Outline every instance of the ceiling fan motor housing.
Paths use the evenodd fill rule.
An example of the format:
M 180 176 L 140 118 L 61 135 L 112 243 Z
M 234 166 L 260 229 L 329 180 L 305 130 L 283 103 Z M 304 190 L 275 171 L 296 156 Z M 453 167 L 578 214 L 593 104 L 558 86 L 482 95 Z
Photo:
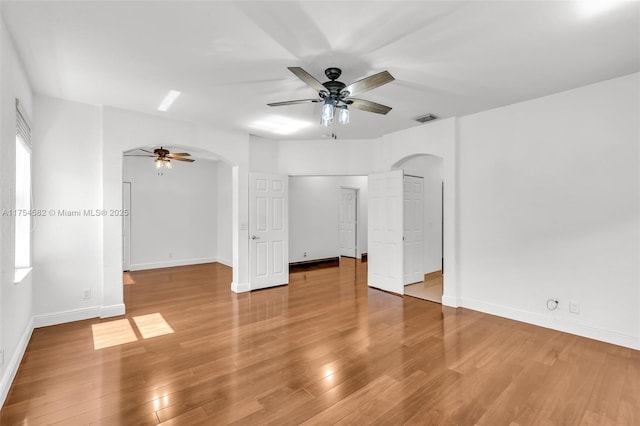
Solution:
M 342 82 L 335 80 L 339 78 L 342 72 L 340 68 L 334 67 L 330 67 L 325 70 L 325 75 L 331 80 L 321 84 L 326 88 L 329 93 L 320 92 L 319 94 L 322 99 L 328 98 L 336 103 L 343 100 L 348 96 L 349 96 L 349 92 L 341 92 L 347 86 Z
M 167 150 L 161 147 L 162 148 L 154 149 L 154 153 L 160 157 L 161 158 L 163 158 L 167 156 L 167 155 L 171 152 Z

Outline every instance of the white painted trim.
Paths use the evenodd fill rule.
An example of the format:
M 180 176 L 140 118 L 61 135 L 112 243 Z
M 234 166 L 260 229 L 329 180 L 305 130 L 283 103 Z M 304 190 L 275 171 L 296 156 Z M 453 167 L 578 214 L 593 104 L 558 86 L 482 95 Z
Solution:
M 442 298 L 442 305 L 445 306 L 456 308 L 460 306 L 458 298 L 453 296 L 443 295 Z
M 100 318 L 108 318 L 118 316 L 125 315 L 126 311 L 126 308 L 124 304 L 115 304 L 117 305 L 102 306 L 100 310 Z
M 216 261 L 219 263 L 228 267 L 232 267 L 232 263 L 233 263 L 231 259 L 222 258 L 218 257 Z
M 20 340 L 19 341 L 15 351 L 5 369 L 3 375 L 0 380 L 0 408 L 4 403 L 24 355 L 34 329 L 37 328 L 84 320 L 98 317 L 102 318 L 106 318 L 125 314 L 125 304 L 118 304 L 109 306 L 97 307 L 91 307 L 36 316 L 32 317 Z
M 136 271 L 161 268 L 192 265 L 198 264 L 213 263 L 219 260 L 215 257 L 205 257 L 207 258 L 185 259 L 175 260 L 156 262 L 136 264 L 130 264 L 130 271 Z
M 97 306 L 53 313 L 49 314 L 34 316 L 33 321 L 33 327 L 36 328 L 43 327 L 77 321 L 80 321 L 92 318 L 96 318 L 100 316 L 101 307 Z
M 34 328 L 32 318 L 29 322 L 21 337 L 15 350 L 8 364 L 7 364 L 3 374 L 0 380 L 0 408 L 2 408 L 19 367 L 24 355 L 32 334 Z
M 461 300 L 461 307 L 538 326 L 563 332 L 600 341 L 637 350 L 640 349 L 640 336 L 629 335 L 610 330 L 567 321 L 553 316 L 512 308 L 507 306 L 499 305 L 473 299 L 465 298 Z
M 76 321 L 80 321 L 93 318 L 106 318 L 124 315 L 126 311 L 124 304 L 115 304 L 117 305 L 101 306 L 96 306 L 42 315 L 35 316 L 32 320 L 33 328 L 43 327 L 62 324 Z
M 231 285 L 231 290 L 236 293 L 250 292 L 251 288 L 249 283 L 242 283 L 232 282 Z
M 21 283 L 31 272 L 33 268 L 32 267 L 29 267 L 25 268 L 16 268 L 14 272 L 14 279 L 13 283 L 16 285 Z

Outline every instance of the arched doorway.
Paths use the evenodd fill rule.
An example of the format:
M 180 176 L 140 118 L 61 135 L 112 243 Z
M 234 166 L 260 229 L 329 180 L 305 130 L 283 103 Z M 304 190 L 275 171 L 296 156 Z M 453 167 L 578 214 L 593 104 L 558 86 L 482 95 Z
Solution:
M 232 267 L 232 181 L 231 166 L 219 157 L 208 151 L 193 147 L 176 145 L 162 147 L 172 153 L 186 152 L 191 162 L 171 161 L 166 163 L 170 168 L 155 161 L 155 156 L 148 153 L 159 147 L 141 147 L 126 151 L 123 155 L 123 206 L 127 214 L 123 216 L 123 269 L 132 271 L 217 262 Z
M 389 153 L 385 161 L 380 162 L 376 168 L 382 172 L 369 175 L 369 196 L 370 200 L 369 229 L 369 286 L 404 295 L 404 288 L 402 280 L 403 258 L 402 250 L 389 250 L 376 260 L 375 246 L 381 247 L 386 241 L 376 242 L 372 230 L 376 208 L 378 204 L 378 216 L 401 217 L 403 194 L 403 171 L 401 167 L 409 160 L 423 156 L 442 158 L 442 175 L 444 186 L 442 197 L 443 236 L 441 261 L 444 267 L 442 305 L 453 307 L 459 306 L 460 300 L 459 275 L 458 267 L 459 259 L 457 244 L 459 232 L 456 216 L 457 212 L 455 145 L 434 142 L 432 147 L 423 151 L 408 146 Z M 393 238 L 388 247 L 401 247 L 403 243 L 402 238 L 402 220 L 395 225 L 401 230 L 394 235 L 391 231 L 383 233 Z M 371 282 L 376 270 L 388 272 L 387 276 L 392 278 L 391 282 Z M 377 201 L 376 187 L 397 188 Z M 396 265 L 397 269 L 395 272 L 389 269 L 389 265 Z M 381 182 L 375 183 L 376 177 L 385 177 Z M 397 214 L 393 214 L 392 204 L 396 206 Z M 393 180 L 394 173 L 396 182 L 392 182 L 385 178 Z M 386 206 L 381 211 L 379 206 Z
M 424 154 L 408 157 L 394 164 L 393 168 L 403 170 L 404 176 L 403 211 L 404 219 L 405 237 L 404 263 L 405 267 L 404 294 L 442 304 L 444 262 L 443 249 L 444 245 L 443 228 L 444 219 L 443 210 L 443 201 L 444 179 L 443 175 L 444 161 L 442 157 Z M 419 272 L 411 277 L 407 273 L 407 269 Z M 414 236 L 411 242 L 407 240 Z
M 231 289 L 236 292 L 249 291 L 248 262 L 246 254 L 248 247 L 248 234 L 247 230 L 248 214 L 248 155 L 249 139 L 248 135 L 210 127 L 199 127 L 190 123 L 171 120 L 149 115 L 105 107 L 103 111 L 102 196 L 103 205 L 111 209 L 122 209 L 123 193 L 123 153 L 140 146 L 169 146 L 188 141 L 184 146 L 190 150 L 200 149 L 217 155 L 231 168 L 232 188 L 232 228 L 232 276 Z M 104 216 L 102 220 L 102 261 L 103 269 L 101 318 L 125 314 L 122 279 L 123 248 L 122 231 L 122 217 Z

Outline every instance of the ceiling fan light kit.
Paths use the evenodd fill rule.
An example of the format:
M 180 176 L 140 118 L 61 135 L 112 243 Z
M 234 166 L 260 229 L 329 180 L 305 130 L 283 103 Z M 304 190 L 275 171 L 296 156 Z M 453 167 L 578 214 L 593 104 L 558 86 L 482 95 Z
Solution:
M 350 114 L 346 104 L 341 106 L 338 106 L 338 122 L 341 124 L 348 124 L 350 119 Z
M 393 108 L 373 102 L 351 97 L 391 82 L 395 79 L 388 71 L 384 71 L 347 85 L 337 80 L 342 72 L 340 68 L 332 67 L 325 69 L 325 75 L 330 80 L 322 84 L 310 74 L 300 67 L 288 67 L 290 71 L 318 93 L 319 99 L 307 99 L 270 103 L 269 106 L 279 106 L 306 103 L 314 103 L 323 102 L 320 124 L 327 127 L 332 125 L 336 117 L 339 124 L 348 124 L 350 120 L 349 106 L 365 111 L 385 115 Z
M 330 99 L 326 98 L 324 102 L 323 107 L 322 105 L 321 119 L 320 123 L 324 126 L 328 127 L 332 124 L 335 110 L 334 102 Z
M 154 161 L 156 169 L 160 169 L 164 167 L 167 169 L 171 169 L 172 167 L 170 160 L 171 159 L 166 158 L 164 159 L 156 158 Z

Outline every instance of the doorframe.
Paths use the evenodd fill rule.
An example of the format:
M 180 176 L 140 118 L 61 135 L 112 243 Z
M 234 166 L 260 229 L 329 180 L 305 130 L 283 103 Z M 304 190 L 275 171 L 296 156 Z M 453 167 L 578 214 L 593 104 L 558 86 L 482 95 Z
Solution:
M 355 259 L 361 258 L 361 252 L 359 257 L 358 255 L 359 246 L 358 241 L 359 234 L 358 232 L 359 220 L 358 216 L 359 212 L 358 204 L 360 197 L 359 188 L 348 187 L 344 186 L 340 186 L 340 190 L 345 189 L 354 191 L 355 198 L 354 205 L 355 212 L 354 213 L 354 241 Z M 340 225 L 338 222 L 338 228 Z
M 132 212 L 131 207 L 131 190 L 132 182 L 124 181 L 123 184 L 123 210 L 127 210 L 123 216 L 122 231 L 123 239 L 122 237 L 123 249 L 123 271 L 127 272 L 130 271 L 131 265 L 131 216 Z
M 462 302 L 460 278 L 461 274 L 460 267 L 460 231 L 458 225 L 459 209 L 456 158 L 456 144 L 454 139 L 450 143 L 434 144 L 431 148 L 415 152 L 411 149 L 400 150 L 392 154 L 389 159 L 378 166 L 378 170 L 390 170 L 401 169 L 403 163 L 412 158 L 423 156 L 433 156 L 443 158 L 442 182 L 449 189 L 443 192 L 443 213 L 442 217 L 443 225 L 442 233 L 443 243 L 443 261 L 446 272 L 443 276 L 443 288 L 442 305 L 452 307 L 460 307 Z

